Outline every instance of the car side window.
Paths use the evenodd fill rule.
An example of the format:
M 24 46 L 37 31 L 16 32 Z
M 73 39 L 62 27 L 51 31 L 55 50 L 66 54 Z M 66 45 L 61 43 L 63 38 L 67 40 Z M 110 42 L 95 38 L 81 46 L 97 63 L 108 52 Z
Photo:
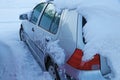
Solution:
M 56 13 L 52 24 L 50 28 L 50 32 L 54 34 L 58 33 L 57 32 L 60 20 L 60 14 Z
M 87 22 L 85 18 L 82 16 L 82 27 L 84 27 L 84 26 Z
M 43 13 L 43 14 L 40 21 L 38 26 L 39 26 L 48 31 L 49 31 L 50 27 L 51 26 L 55 16 L 55 12 L 56 13 L 54 5 L 50 4 L 49 4 Z
M 82 29 L 84 27 L 87 22 L 85 18 L 82 16 Z M 84 33 L 82 31 L 83 39 L 83 43 L 86 44 L 85 37 L 84 38 Z
M 31 15 L 30 22 L 33 22 L 31 23 L 36 24 L 40 14 L 42 11 L 45 5 L 45 3 L 40 3 L 42 4 L 38 4 L 33 10 L 33 11 Z

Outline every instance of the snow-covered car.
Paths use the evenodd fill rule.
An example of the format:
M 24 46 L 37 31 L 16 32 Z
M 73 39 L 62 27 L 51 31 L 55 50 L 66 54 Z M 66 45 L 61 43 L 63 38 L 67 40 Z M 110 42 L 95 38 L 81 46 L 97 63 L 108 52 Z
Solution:
M 54 5 L 49 2 L 46 2 L 38 4 L 32 11 L 31 11 L 27 13 L 23 14 L 20 15 L 20 19 L 23 20 L 21 24 L 20 31 L 20 39 L 25 42 L 26 42 L 35 58 L 45 72 L 47 69 L 52 76 L 54 80 L 105 80 L 106 77 L 111 71 L 108 65 L 107 66 L 106 58 L 99 55 L 96 55 L 92 60 L 85 62 L 82 61 L 83 51 L 84 45 L 86 44 L 85 39 L 83 35 L 83 30 L 82 30 L 84 26 L 87 22 L 85 18 L 74 10 L 69 10 L 65 9 L 58 13 L 56 10 Z

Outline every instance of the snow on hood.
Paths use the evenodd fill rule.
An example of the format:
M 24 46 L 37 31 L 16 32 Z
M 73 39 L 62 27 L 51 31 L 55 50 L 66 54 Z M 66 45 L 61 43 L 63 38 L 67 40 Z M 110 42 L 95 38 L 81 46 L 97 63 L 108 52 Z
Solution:
M 57 10 L 63 9 L 66 8 L 71 9 L 75 9 L 75 7 L 77 11 L 87 19 L 87 23 L 84 27 L 83 29 L 84 35 L 85 38 L 87 43 L 84 48 L 84 52 L 83 61 L 85 61 L 89 60 L 93 58 L 96 53 L 97 55 L 97 53 L 106 57 L 107 57 L 111 64 L 109 64 L 109 65 L 115 73 L 116 74 L 116 78 L 113 80 L 120 80 L 119 74 L 120 74 L 119 70 L 120 72 L 119 66 L 120 68 L 119 62 L 116 61 L 119 60 L 120 56 L 120 22 L 120 0 L 64 0 L 54 0 L 53 2 L 56 6 L 58 8 Z

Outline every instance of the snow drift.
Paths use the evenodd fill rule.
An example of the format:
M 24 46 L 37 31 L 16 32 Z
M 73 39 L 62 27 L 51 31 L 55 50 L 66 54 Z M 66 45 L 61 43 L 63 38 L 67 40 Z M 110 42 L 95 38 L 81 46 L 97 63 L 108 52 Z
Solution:
M 64 64 L 65 62 L 65 56 L 64 49 L 61 48 L 58 43 L 60 41 L 58 40 L 54 41 L 51 41 L 47 43 L 47 52 L 51 55 L 54 60 L 54 62 L 55 60 L 57 64 L 60 65 Z
M 109 66 L 111 67 L 114 72 L 116 76 L 115 76 L 114 80 L 120 80 L 120 76 L 119 78 L 120 72 L 120 68 L 119 62 L 116 61 L 119 60 L 120 56 L 120 22 L 120 1 L 118 0 L 84 0 L 70 0 L 72 1 L 66 0 L 55 0 L 52 2 L 56 5 L 57 9 L 58 10 L 66 8 L 71 9 L 75 9 L 82 15 L 87 19 L 87 23 L 84 27 L 83 29 L 84 33 L 84 37 L 85 37 L 87 43 L 84 48 L 84 53 L 83 60 L 85 61 L 89 60 L 93 58 L 96 53 L 97 55 L 97 53 L 104 56 L 108 58 L 109 62 Z

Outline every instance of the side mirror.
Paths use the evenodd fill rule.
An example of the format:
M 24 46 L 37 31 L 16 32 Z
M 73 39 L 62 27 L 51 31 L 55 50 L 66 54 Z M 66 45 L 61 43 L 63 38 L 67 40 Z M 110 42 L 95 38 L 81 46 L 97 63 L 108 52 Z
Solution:
M 19 17 L 20 20 L 28 20 L 28 15 L 26 14 L 21 14 Z

